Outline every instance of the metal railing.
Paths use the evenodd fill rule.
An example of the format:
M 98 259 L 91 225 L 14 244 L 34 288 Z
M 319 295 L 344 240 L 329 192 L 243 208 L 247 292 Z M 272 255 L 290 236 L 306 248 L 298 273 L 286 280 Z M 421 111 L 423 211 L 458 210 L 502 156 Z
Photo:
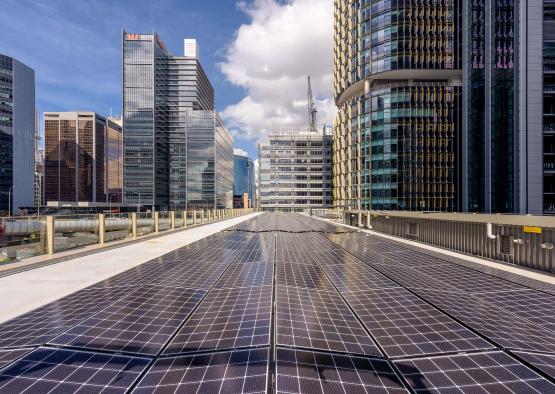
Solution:
M 253 213 L 254 209 L 214 209 L 212 210 L 195 210 L 145 213 L 113 214 L 69 215 L 0 218 L 0 263 L 13 261 L 44 254 L 50 254 L 94 244 L 104 244 L 128 238 L 132 239 L 149 234 L 154 234 L 235 217 Z
M 406 212 L 348 211 L 333 209 L 331 210 L 312 210 L 312 215 L 341 223 L 370 229 L 377 232 L 408 239 L 474 256 L 544 271 L 555 273 L 555 218 L 548 216 L 444 213 Z

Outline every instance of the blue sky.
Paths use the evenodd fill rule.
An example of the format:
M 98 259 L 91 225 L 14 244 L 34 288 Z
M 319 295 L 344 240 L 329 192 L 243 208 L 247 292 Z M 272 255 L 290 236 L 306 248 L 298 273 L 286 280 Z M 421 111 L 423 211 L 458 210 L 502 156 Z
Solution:
M 39 113 L 50 111 L 92 110 L 104 115 L 121 113 L 121 31 L 140 33 L 156 30 L 172 54 L 183 54 L 183 38 L 196 38 L 200 46 L 200 59 L 215 89 L 216 105 L 233 135 L 235 147 L 247 151 L 254 160 L 257 156 L 256 144 L 272 127 L 305 125 L 306 75 L 311 74 L 315 95 L 325 122 L 329 124 L 334 108 L 331 98 L 331 52 L 332 0 L 39 0 L 2 0 L 0 23 L 2 31 L 0 53 L 12 56 L 33 68 L 36 74 L 36 102 Z M 316 16 L 320 21 L 316 24 L 311 23 Z
M 199 40 L 201 61 L 215 89 L 217 109 L 221 111 L 228 105 L 239 100 L 244 94 L 243 88 L 230 84 L 216 65 L 224 60 L 225 48 L 230 42 L 236 29 L 248 19 L 247 15 L 236 7 L 235 2 L 228 0 L 217 0 L 203 1 L 181 0 L 87 1 L 83 0 L 61 1 L 2 0 L 0 52 L 14 57 L 35 69 L 36 81 L 37 110 L 41 113 L 45 111 L 92 110 L 107 115 L 111 107 L 114 114 L 121 114 L 121 77 L 120 48 L 122 27 L 131 32 L 149 32 L 155 29 L 173 54 L 182 54 L 184 37 L 193 37 Z M 244 149 L 252 151 L 248 141 L 242 141 Z

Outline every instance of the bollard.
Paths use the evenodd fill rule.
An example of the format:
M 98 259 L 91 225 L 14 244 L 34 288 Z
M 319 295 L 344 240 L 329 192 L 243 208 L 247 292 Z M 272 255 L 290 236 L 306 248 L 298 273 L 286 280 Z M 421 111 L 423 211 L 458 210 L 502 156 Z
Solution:
M 135 238 L 137 237 L 137 214 L 136 212 L 132 212 L 131 214 L 132 226 L 132 237 Z
M 154 217 L 154 233 L 159 233 L 159 212 L 154 212 L 153 219 Z
M 99 222 L 98 231 L 98 240 L 99 244 L 104 244 L 105 242 L 105 214 L 98 214 L 98 224 Z
M 55 251 L 55 218 L 52 216 L 47 216 L 46 219 L 46 245 L 47 251 L 46 249 L 47 254 L 53 254 Z

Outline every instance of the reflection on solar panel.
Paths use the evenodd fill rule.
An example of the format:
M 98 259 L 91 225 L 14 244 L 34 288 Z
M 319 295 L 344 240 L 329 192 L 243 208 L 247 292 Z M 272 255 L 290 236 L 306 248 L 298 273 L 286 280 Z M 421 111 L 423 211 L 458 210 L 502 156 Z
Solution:
M 274 249 L 245 249 L 237 256 L 237 262 L 241 262 L 248 263 L 253 262 L 270 261 L 274 261 Z
M 464 393 L 542 393 L 555 392 L 555 386 L 535 372 L 503 352 L 488 352 L 478 354 L 447 356 L 409 360 L 395 361 L 396 365 L 415 391 L 425 393 L 441 393 L 445 392 Z
M 549 376 L 553 379 L 555 379 L 555 355 L 540 354 L 536 353 L 524 352 L 512 352 L 518 356 L 544 373 Z
M 228 269 L 223 277 L 216 283 L 215 288 L 219 289 L 224 288 L 243 287 L 256 286 L 271 285 L 273 280 L 273 263 L 269 262 L 239 263 L 235 261 Z
M 0 372 L 0 392 L 11 393 L 72 393 L 76 392 L 105 393 L 124 393 L 138 378 L 147 366 L 150 360 L 142 358 L 57 349 L 39 348 L 26 355 Z
M 51 343 L 59 345 L 69 345 L 75 347 L 116 351 L 152 355 L 158 353 L 197 304 L 205 293 L 204 291 L 181 288 L 168 288 L 146 285 L 54 339 Z
M 276 265 L 276 284 L 286 286 L 313 288 L 329 288 L 332 286 L 323 271 L 315 264 L 310 265 L 308 264 L 303 264 L 279 262 Z
M 427 291 L 423 296 L 440 308 L 504 348 L 555 353 L 555 333 L 544 329 L 526 320 L 510 314 L 499 309 L 490 304 L 482 303 L 478 298 L 460 293 L 454 294 Z
M 158 278 L 151 282 L 151 284 L 172 287 L 184 287 L 192 289 L 202 289 L 207 290 L 211 288 L 225 270 L 230 263 L 214 263 L 202 261 L 189 261 L 185 264 L 183 264 L 159 276 Z
M 12 350 L 8 350 L 0 351 L 0 369 L 4 367 L 15 360 L 19 358 L 30 351 L 32 349 L 14 349 Z
M 181 263 L 178 260 L 176 261 L 162 261 L 164 262 L 154 261 L 148 262 L 107 279 L 93 286 L 94 288 L 101 287 L 108 287 L 129 286 L 130 284 L 139 285 L 147 284 L 158 277 L 160 275 L 174 268 Z
M 383 360 L 339 355 L 289 349 L 277 348 L 276 353 L 276 393 L 283 393 L 373 393 L 406 393 L 404 386 L 387 361 Z
M 337 292 L 300 288 L 276 286 L 276 326 L 277 344 L 281 345 L 326 350 L 356 354 L 381 355 L 381 353 Z
M 142 379 L 133 393 L 170 392 L 195 393 L 265 393 L 267 388 L 269 352 L 267 348 L 189 356 L 158 359 Z
M 270 341 L 271 310 L 272 302 L 272 285 L 262 287 L 251 287 L 230 289 L 212 290 L 201 303 L 166 349 L 163 354 L 176 354 L 202 350 L 225 349 L 269 345 Z
M 353 309 L 388 356 L 395 357 L 466 351 L 491 348 L 492 346 L 472 332 L 401 287 L 389 289 L 378 289 L 346 294 L 345 297 Z
M 555 296 L 546 295 L 534 290 L 519 290 L 515 291 L 510 291 L 495 293 L 480 294 L 476 297 L 506 311 L 528 320 L 534 323 L 542 326 L 552 331 L 555 331 Z
M 19 347 L 41 345 L 114 302 L 133 291 L 136 287 L 97 288 L 93 287 L 84 289 L 13 319 L 0 325 L 0 347 Z

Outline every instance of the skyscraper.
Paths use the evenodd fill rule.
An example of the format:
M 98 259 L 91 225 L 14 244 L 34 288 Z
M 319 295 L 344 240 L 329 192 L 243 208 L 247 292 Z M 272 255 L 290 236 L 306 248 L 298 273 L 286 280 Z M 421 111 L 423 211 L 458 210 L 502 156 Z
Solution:
M 18 207 L 29 207 L 34 205 L 35 158 L 34 154 L 35 138 L 35 79 L 34 70 L 13 58 L 0 54 L 0 211 L 7 212 L 9 208 L 14 212 L 18 212 Z
M 218 180 L 232 180 L 232 174 L 216 174 L 215 167 L 230 172 L 232 167 L 221 166 L 211 167 L 207 162 L 204 170 L 206 185 L 202 185 L 204 192 L 202 199 L 192 191 L 189 199 L 187 182 L 198 178 L 198 173 L 191 174 L 187 166 L 195 161 L 193 152 L 199 152 L 198 141 L 194 141 L 193 135 L 196 128 L 200 127 L 209 133 L 203 138 L 211 136 L 209 148 L 212 153 L 210 163 L 218 163 L 216 153 L 217 137 L 227 133 L 223 140 L 228 143 L 227 156 L 232 155 L 231 137 L 214 111 L 214 91 L 198 59 L 198 47 L 196 40 L 188 39 L 184 41 L 184 56 L 170 55 L 158 34 L 131 34 L 123 31 L 123 112 L 124 134 L 124 186 L 126 202 L 135 204 L 139 202 L 161 209 L 184 209 L 198 204 L 214 207 L 218 206 L 216 188 L 225 188 L 231 202 L 231 183 L 217 184 Z M 191 130 L 191 137 L 186 131 Z
M 233 188 L 234 208 L 244 208 L 243 199 L 244 194 L 247 193 L 250 207 L 254 207 L 255 199 L 255 192 L 254 165 L 252 160 L 246 156 L 238 154 L 234 154 L 234 163 L 233 168 L 234 172 L 233 181 Z
M 456 187 L 459 178 L 457 162 L 461 131 L 462 61 L 461 57 L 460 4 L 459 0 L 421 1 L 405 5 L 404 2 L 382 2 L 335 0 L 334 31 L 334 91 L 338 112 L 334 126 L 334 205 L 350 209 L 382 209 L 452 211 L 457 209 L 460 197 Z
M 45 142 L 44 177 L 45 202 L 91 202 L 98 203 L 121 202 L 122 198 L 122 130 L 120 125 L 93 112 L 47 112 L 43 114 Z

